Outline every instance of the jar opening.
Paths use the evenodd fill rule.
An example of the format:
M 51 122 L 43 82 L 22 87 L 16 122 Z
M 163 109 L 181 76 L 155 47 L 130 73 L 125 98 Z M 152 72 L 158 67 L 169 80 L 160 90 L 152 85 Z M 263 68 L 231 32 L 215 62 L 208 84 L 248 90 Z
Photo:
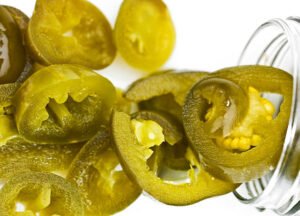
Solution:
M 300 112 L 295 112 L 300 109 L 300 52 L 300 18 L 296 17 L 291 17 L 286 19 L 273 19 L 263 24 L 253 33 L 242 52 L 237 65 L 256 65 L 254 64 L 273 66 L 284 70 L 290 73 L 293 77 L 293 96 L 290 119 L 281 155 L 276 167 L 270 167 L 270 173 L 263 177 L 244 184 L 233 193 L 241 202 L 253 205 L 260 209 L 271 209 L 280 214 L 290 214 L 300 208 L 297 204 L 300 199 L 300 175 L 298 175 L 300 168 L 300 144 L 298 145 L 300 138 Z M 276 104 L 274 105 L 279 109 L 280 106 L 279 101 L 272 96 L 265 95 Z

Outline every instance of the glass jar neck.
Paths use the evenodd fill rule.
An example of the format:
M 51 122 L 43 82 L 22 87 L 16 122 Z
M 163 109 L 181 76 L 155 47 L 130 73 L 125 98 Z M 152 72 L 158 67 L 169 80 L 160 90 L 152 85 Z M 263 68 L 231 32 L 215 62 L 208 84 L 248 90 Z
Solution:
M 285 20 L 279 19 L 273 19 L 261 25 L 254 33 L 246 45 L 237 64 L 242 65 L 256 64 L 273 66 L 289 72 L 293 77 L 293 99 L 290 118 L 288 127 L 281 155 L 276 167 L 270 167 L 270 173 L 262 178 L 243 184 L 235 193 L 236 197 L 244 203 L 250 204 L 262 209 L 271 209 L 281 215 L 292 215 L 300 209 L 300 177 L 299 173 L 300 167 L 300 79 L 300 18 L 295 17 L 291 17 Z M 280 109 L 280 105 L 278 100 L 276 106 Z

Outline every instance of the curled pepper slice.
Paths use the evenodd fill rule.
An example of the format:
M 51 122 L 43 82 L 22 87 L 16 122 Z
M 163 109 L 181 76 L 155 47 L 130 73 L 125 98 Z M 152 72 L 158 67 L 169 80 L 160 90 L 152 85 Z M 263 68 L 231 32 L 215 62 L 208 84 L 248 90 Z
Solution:
M 101 125 L 107 123 L 116 96 L 115 89 L 109 80 L 94 72 L 84 67 L 75 65 L 54 65 L 43 68 L 35 73 L 27 80 L 22 85 L 14 96 L 15 118 L 19 133 L 27 140 L 43 144 L 44 143 L 74 143 L 86 140 L 92 137 L 100 129 Z
M 188 205 L 209 197 L 226 193 L 235 189 L 237 185 L 220 180 L 213 177 L 202 168 L 194 155 L 191 151 L 187 151 L 186 158 L 190 164 L 188 183 L 172 183 L 159 177 L 157 171 L 160 171 L 157 168 L 153 171 L 147 162 L 149 158 L 151 159 L 153 152 L 153 148 L 165 144 L 165 137 L 163 134 L 163 129 L 157 122 L 146 120 L 142 121 L 140 120 L 132 119 L 128 114 L 115 111 L 112 118 L 112 127 L 115 147 L 121 159 L 122 164 L 135 181 L 148 193 L 158 200 L 167 204 L 174 205 Z
M 96 69 L 101 69 L 111 64 L 116 54 L 116 49 L 113 42 L 112 30 L 110 25 L 106 18 L 100 10 L 87 0 L 58 0 L 54 1 L 44 0 L 37 0 L 33 15 L 29 23 L 27 36 L 28 46 L 36 60 L 41 63 L 46 65 L 55 64 L 77 64 Z
M 125 94 L 125 96 L 127 99 L 138 103 L 141 109 L 152 110 L 157 110 L 166 112 L 176 116 L 177 119 L 181 120 L 182 112 L 182 107 L 184 103 L 184 100 L 188 91 L 193 85 L 207 74 L 206 72 L 187 72 L 175 73 L 172 71 L 166 71 L 143 78 L 136 81 L 131 85 Z
M 4 6 L 0 6 L 0 84 L 7 83 L 11 83 L 15 82 L 23 71 L 26 65 L 27 60 L 26 51 L 23 42 L 23 37 L 22 32 L 18 23 L 15 19 L 13 15 L 8 8 Z
M 117 169 L 119 165 L 119 160 L 116 154 L 110 145 L 110 133 L 105 129 L 101 129 L 92 139 L 87 142 L 73 161 L 68 174 L 67 179 L 76 185 L 83 197 L 85 210 L 85 215 L 95 216 L 98 215 L 110 215 L 119 211 L 127 207 L 140 195 L 141 191 L 140 187 L 130 180 L 123 170 Z
M 33 172 L 25 172 L 12 177 L 3 187 L 0 192 L 0 213 L 2 216 L 21 215 L 36 215 L 37 212 L 40 215 L 54 215 L 77 216 L 84 216 L 84 211 L 81 197 L 77 189 L 63 178 L 51 173 Z M 17 209 L 18 205 L 22 205 L 25 210 Z
M 226 68 L 210 75 L 210 78 L 202 80 L 192 88 L 186 100 L 184 107 L 183 120 L 186 133 L 192 146 L 199 156 L 206 169 L 216 176 L 222 178 L 238 183 L 248 181 L 260 177 L 270 171 L 274 165 L 275 166 L 281 151 L 289 118 L 292 94 L 292 77 L 287 73 L 279 69 L 265 66 L 242 66 L 238 67 Z M 283 99 L 276 116 L 274 105 L 269 101 L 261 96 L 262 93 L 273 93 L 281 95 Z

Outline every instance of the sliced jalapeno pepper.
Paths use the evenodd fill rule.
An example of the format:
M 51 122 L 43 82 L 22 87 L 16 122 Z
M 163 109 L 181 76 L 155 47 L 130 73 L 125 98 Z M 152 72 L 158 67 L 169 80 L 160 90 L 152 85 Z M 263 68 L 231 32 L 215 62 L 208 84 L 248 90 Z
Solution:
M 84 211 L 81 197 L 77 189 L 70 183 L 61 177 L 54 174 L 38 172 L 25 172 L 12 177 L 3 187 L 0 192 L 0 213 L 2 216 L 21 215 L 36 215 L 37 212 L 40 215 L 54 215 L 77 216 L 84 216 Z M 22 212 L 17 212 L 16 207 L 17 203 L 22 203 L 26 209 Z
M 127 114 L 115 111 L 112 118 L 112 127 L 115 147 L 126 170 L 144 190 L 155 198 L 162 202 L 173 205 L 188 205 L 208 197 L 223 194 L 231 191 L 235 189 L 237 185 L 220 180 L 213 177 L 202 168 L 191 150 L 187 150 L 186 158 L 189 162 L 191 168 L 187 171 L 190 183 L 171 183 L 156 175 L 157 173 L 150 168 L 147 162 L 153 153 L 153 147 L 162 145 L 166 140 L 163 133 L 163 129 L 157 122 L 149 120 L 133 119 Z
M 128 63 L 133 66 L 148 71 L 154 71 L 164 64 L 170 56 L 174 48 L 175 42 L 175 30 L 167 7 L 162 0 L 124 0 L 120 8 L 115 26 L 114 33 L 116 45 L 121 54 Z
M 67 179 L 76 185 L 83 197 L 85 209 L 85 215 L 95 216 L 98 215 L 111 215 L 127 207 L 140 195 L 141 191 L 140 187 L 134 183 L 129 179 L 124 171 L 115 169 L 119 166 L 119 159 L 110 145 L 110 135 L 107 129 L 103 129 L 96 134 L 92 139 L 87 142 L 73 161 L 68 174 Z
M 70 164 L 82 146 L 82 144 L 75 144 L 71 145 L 67 144 L 63 145 L 48 145 L 42 144 L 29 143 L 20 138 L 16 138 L 8 141 L 4 145 L 0 147 L 0 181 L 6 180 L 20 172 L 29 171 L 40 171 L 60 173 L 62 175 L 64 175 L 68 169 Z
M 7 83 L 11 83 L 15 82 L 23 71 L 25 67 L 27 60 L 26 51 L 23 42 L 23 37 L 22 32 L 19 25 L 16 21 L 8 8 L 0 5 L 0 84 Z
M 152 75 L 148 77 L 138 80 L 131 85 L 125 94 L 125 98 L 138 103 L 141 109 L 154 110 L 158 110 L 166 112 L 171 114 L 177 117 L 177 119 L 181 120 L 182 112 L 182 105 L 184 104 L 184 100 L 188 91 L 193 85 L 208 73 L 202 72 L 191 72 L 173 73 L 172 71 L 168 71 L 157 74 Z
M 27 36 L 29 47 L 35 59 L 45 65 L 56 64 L 78 64 L 95 69 L 100 69 L 105 67 L 112 63 L 116 53 L 116 49 L 113 42 L 112 30 L 110 24 L 100 10 L 88 1 L 84 0 L 58 0 L 54 1 L 44 0 L 37 0 L 34 13 L 29 23 Z
M 82 66 L 68 65 L 54 65 L 44 68 L 35 73 L 21 85 L 14 97 L 15 115 L 16 122 L 19 133 L 26 139 L 33 142 L 41 143 L 74 143 L 86 140 L 92 137 L 100 129 L 101 125 L 107 123 L 115 98 L 115 89 L 109 80 L 94 72 Z
M 199 156 L 206 169 L 216 176 L 227 179 L 233 182 L 243 182 L 260 177 L 268 172 L 271 166 L 275 166 L 281 151 L 289 118 L 292 94 L 292 77 L 287 73 L 279 69 L 265 66 L 242 66 L 223 69 L 210 75 L 210 78 L 204 79 L 194 86 L 188 95 L 184 108 L 183 120 L 186 133 L 189 139 L 191 144 Z M 283 102 L 281 103 L 279 113 L 275 117 L 275 109 L 272 103 L 260 95 L 265 92 L 280 94 L 283 98 Z

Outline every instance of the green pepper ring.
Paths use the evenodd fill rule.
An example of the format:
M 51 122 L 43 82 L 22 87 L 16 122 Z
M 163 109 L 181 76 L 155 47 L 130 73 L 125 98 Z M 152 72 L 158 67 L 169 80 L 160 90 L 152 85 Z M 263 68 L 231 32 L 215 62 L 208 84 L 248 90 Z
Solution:
M 197 84 L 192 88 L 187 97 L 184 107 L 183 117 L 184 127 L 189 140 L 193 148 L 198 154 L 205 168 L 216 176 L 238 183 L 248 181 L 252 179 L 260 177 L 269 171 L 270 167 L 274 166 L 278 159 L 281 150 L 287 124 L 288 124 L 292 95 L 292 77 L 287 73 L 279 69 L 265 66 L 239 66 L 241 67 L 227 68 L 220 70 L 209 76 L 214 77 L 219 77 L 231 80 L 239 85 L 246 91 L 250 85 L 261 92 L 270 92 L 283 95 L 284 99 L 280 107 L 280 111 L 276 118 L 271 121 L 268 125 L 260 125 L 255 129 L 266 136 L 263 137 L 264 141 L 260 146 L 253 148 L 248 151 L 240 153 L 230 152 L 220 148 L 216 145 L 212 139 L 208 137 L 204 131 L 203 124 L 199 117 L 204 114 L 200 111 L 201 101 L 194 97 L 193 93 L 197 88 Z M 274 137 L 274 130 L 278 133 Z

